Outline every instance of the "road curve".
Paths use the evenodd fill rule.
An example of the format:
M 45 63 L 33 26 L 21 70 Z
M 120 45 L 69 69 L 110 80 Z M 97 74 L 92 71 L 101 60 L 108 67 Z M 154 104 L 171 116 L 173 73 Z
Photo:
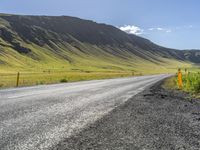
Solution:
M 48 149 L 57 144 L 64 138 L 66 138 L 81 131 L 85 127 L 108 113 L 116 107 L 123 103 L 133 96 L 142 91 L 147 87 L 169 76 L 170 75 L 154 75 L 150 76 L 146 76 L 126 78 L 102 80 L 86 81 L 73 83 L 37 86 L 12 89 L 0 90 L 0 149 L 7 150 L 17 150 Z

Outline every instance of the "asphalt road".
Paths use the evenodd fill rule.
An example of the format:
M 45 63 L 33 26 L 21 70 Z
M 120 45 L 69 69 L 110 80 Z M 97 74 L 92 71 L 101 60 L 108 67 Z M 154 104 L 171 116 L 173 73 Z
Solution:
M 52 150 L 200 150 L 200 101 L 187 93 L 181 91 L 162 88 L 163 82 L 161 81 L 147 88 L 143 91 L 131 98 L 123 104 L 113 110 L 103 117 L 82 130 L 78 133 L 62 140 L 59 144 L 53 147 Z
M 10 89 L 0 90 L 0 150 L 9 150 L 50 149 L 64 139 L 78 133 L 90 124 L 93 123 L 107 114 L 115 108 L 119 106 L 138 93 L 142 91 L 147 87 L 169 76 L 170 75 L 155 75 L 151 76 L 147 76 L 127 78 L 102 80 L 88 81 L 72 83 L 51 85 L 47 85 Z

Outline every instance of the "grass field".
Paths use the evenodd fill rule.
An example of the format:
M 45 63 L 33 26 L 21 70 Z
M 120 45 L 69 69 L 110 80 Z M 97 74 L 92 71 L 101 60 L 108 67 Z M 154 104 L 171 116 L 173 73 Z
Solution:
M 73 66 L 65 63 L 66 62 L 60 62 L 50 61 L 46 64 L 41 63 L 39 64 L 33 63 L 31 67 L 24 66 L 24 68 L 19 66 L 11 67 L 4 65 L 0 66 L 0 88 L 15 87 L 17 78 L 17 73 L 20 72 L 19 82 L 19 86 L 29 86 L 34 85 L 47 84 L 67 82 L 81 81 L 86 80 L 103 79 L 123 77 L 134 76 L 154 74 L 167 73 L 175 73 L 179 66 L 186 67 L 192 67 L 188 64 L 178 63 L 172 61 L 168 63 L 158 65 L 143 61 L 137 63 L 139 64 L 131 64 L 131 61 L 127 62 L 118 63 L 114 62 L 113 63 L 100 61 L 98 60 L 90 60 L 86 65 L 84 60 L 83 63 L 79 63 Z
M 54 17 L 44 17 L 40 23 L 42 17 L 37 17 L 19 16 L 21 17 L 14 16 L 13 20 L 1 15 L 0 16 L 0 31 L 3 33 L 0 37 L 0 87 L 4 88 L 16 86 L 17 74 L 20 71 L 19 86 L 26 86 L 42 84 L 47 84 L 65 82 L 69 82 L 86 80 L 101 79 L 132 76 L 135 75 L 143 75 L 167 73 L 175 73 L 178 68 L 189 68 L 193 67 L 193 63 L 181 55 L 187 54 L 189 57 L 191 54 L 187 52 L 180 55 L 180 52 L 164 48 L 154 44 L 148 40 L 138 37 L 133 37 L 110 26 L 97 24 L 93 22 L 76 19 L 77 23 L 74 22 L 74 18 L 68 18 L 66 21 L 66 17 L 57 19 Z M 89 30 L 85 27 L 85 23 L 95 27 L 93 30 Z M 75 23 L 73 27 L 68 19 Z M 63 29 L 59 27 L 67 27 Z M 70 32 L 72 28 L 74 32 Z M 48 22 L 53 19 L 51 23 Z M 76 25 L 78 25 L 78 31 Z
M 66 54 L 64 55 L 64 51 L 62 56 L 71 56 L 70 57 L 71 63 L 65 59 L 63 59 L 56 55 L 51 54 L 51 52 L 44 49 L 40 51 L 35 49 L 38 56 L 40 56 L 42 60 L 33 60 L 31 56 L 31 58 L 25 55 L 20 55 L 14 51 L 8 48 L 8 51 L 0 55 L 0 60 L 5 63 L 0 64 L 0 88 L 11 87 L 15 87 L 16 85 L 17 73 L 20 72 L 19 86 L 26 86 L 44 84 L 58 83 L 63 82 L 70 82 L 86 80 L 101 79 L 134 76 L 151 74 L 170 73 L 175 73 L 178 67 L 182 67 L 189 68 L 193 66 L 191 64 L 162 58 L 159 62 L 152 62 L 142 59 L 136 57 L 128 59 L 127 60 L 112 56 L 101 56 L 100 54 L 96 56 L 90 56 L 80 55 L 83 57 L 79 57 L 72 54 Z M 6 49 L 3 50 L 6 51 Z
M 40 64 L 37 66 L 28 67 L 24 68 L 18 67 L 12 67 L 10 68 L 6 66 L 2 66 L 0 69 L 0 88 L 12 87 L 16 86 L 17 77 L 17 73 L 20 72 L 19 82 L 19 86 L 27 86 L 44 84 L 48 84 L 66 82 L 70 82 L 87 80 L 102 79 L 115 78 L 122 77 L 135 76 L 155 74 L 166 73 L 175 73 L 179 65 L 187 67 L 191 67 L 188 64 L 180 63 L 177 66 L 175 62 L 170 62 L 170 64 L 157 65 L 155 64 L 142 61 L 137 63 L 134 68 L 132 64 L 128 65 L 128 62 L 124 64 L 116 63 L 111 63 L 96 61 L 96 64 L 90 60 L 91 65 L 82 63 L 84 64 L 79 63 L 79 65 L 75 66 L 66 65 L 64 68 L 64 62 L 56 64 L 55 62 L 46 64 Z
M 102 79 L 114 78 L 131 76 L 134 75 L 132 72 L 36 72 L 29 72 L 27 73 L 23 72 L 25 73 L 20 73 L 19 80 L 19 86 L 24 86 L 37 85 L 44 84 L 59 83 L 70 82 L 87 80 Z M 10 87 L 15 87 L 16 85 L 17 77 L 17 73 L 0 73 L 1 78 L 0 79 L 0 86 L 1 88 Z M 137 75 L 141 75 L 139 74 L 134 74 Z
M 19 77 L 19 86 L 28 86 L 35 85 L 48 84 L 57 83 L 70 82 L 88 80 L 105 79 L 123 77 L 137 76 L 155 74 L 165 73 L 169 73 L 170 70 L 171 74 L 176 69 L 171 70 L 171 69 L 168 70 L 166 69 L 156 71 L 156 70 L 151 71 L 151 72 L 146 69 L 146 70 L 139 72 L 140 71 L 137 72 L 129 70 L 125 71 L 121 70 L 122 71 L 118 70 L 114 71 L 115 70 L 107 71 L 79 71 L 81 70 L 75 71 L 52 71 L 48 70 L 35 72 L 25 71 L 21 71 Z M 13 71 L 11 72 L 0 72 L 0 88 L 13 87 L 17 86 L 16 85 L 17 79 L 17 74 L 18 72 Z
M 192 94 L 197 97 L 200 97 L 200 69 L 198 68 L 192 68 L 188 70 L 188 72 L 181 71 L 183 72 L 182 81 L 183 79 L 183 88 L 182 90 L 186 92 L 188 92 Z M 177 75 L 173 77 L 166 80 L 164 84 L 164 87 L 171 89 L 178 89 L 178 86 Z
M 68 44 L 69 43 L 63 43 L 66 45 L 59 45 L 59 48 L 52 49 L 47 46 L 41 47 L 34 44 L 23 44 L 23 46 L 31 49 L 32 53 L 24 55 L 17 52 L 13 49 L 8 46 L 10 45 L 0 38 L 0 44 L 5 45 L 0 52 L 0 88 L 12 87 L 16 87 L 17 73 L 20 71 L 19 86 L 26 86 L 44 84 L 58 83 L 63 82 L 70 82 L 86 80 L 101 79 L 113 78 L 122 77 L 126 77 L 136 75 L 158 74 L 163 73 L 175 73 L 178 67 L 190 68 L 192 67 L 191 63 L 178 61 L 174 59 L 170 59 L 159 57 L 154 61 L 151 57 L 147 60 L 141 58 L 135 55 L 130 52 L 119 50 L 122 53 L 117 56 L 107 53 L 103 50 L 97 47 L 87 44 L 82 44 L 78 45 L 83 49 L 88 50 L 84 53 Z M 119 57 L 119 56 L 123 56 L 125 58 Z
M 66 42 L 59 43 L 55 43 L 51 40 L 51 45 L 54 45 L 53 48 L 48 46 L 49 45 L 39 46 L 31 42 L 29 43 L 24 42 L 16 34 L 12 33 L 14 39 L 24 47 L 31 49 L 31 53 L 26 54 L 20 53 L 13 49 L 11 44 L 0 37 L 0 88 L 11 87 L 15 87 L 16 83 L 17 73 L 20 72 L 19 86 L 25 86 L 56 83 L 98 79 L 102 79 L 122 77 L 137 75 L 157 74 L 164 73 L 175 73 L 178 67 L 183 67 L 188 68 L 192 67 L 191 63 L 187 62 L 179 61 L 175 59 L 171 58 L 167 58 L 159 56 L 155 56 L 151 54 L 145 54 L 146 58 L 145 59 L 136 55 L 130 51 L 127 51 L 126 49 L 115 47 L 100 47 L 90 44 L 80 42 L 75 39 L 75 48 L 73 45 Z

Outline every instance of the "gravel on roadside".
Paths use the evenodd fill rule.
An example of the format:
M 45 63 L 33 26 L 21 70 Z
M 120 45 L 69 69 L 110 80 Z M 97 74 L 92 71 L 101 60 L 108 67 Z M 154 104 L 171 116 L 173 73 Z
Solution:
M 161 87 L 162 82 L 160 82 L 155 85 L 147 89 L 143 92 L 131 98 L 124 104 L 118 107 L 98 121 L 86 128 L 78 134 L 66 139 L 62 141 L 52 149 L 57 150 L 82 150 L 86 149 L 101 150 L 149 150 L 200 150 L 200 100 L 192 99 L 185 93 L 178 91 L 167 90 Z

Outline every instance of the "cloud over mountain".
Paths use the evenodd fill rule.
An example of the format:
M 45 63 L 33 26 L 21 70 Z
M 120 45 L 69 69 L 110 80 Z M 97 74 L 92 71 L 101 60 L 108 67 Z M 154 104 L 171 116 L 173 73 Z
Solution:
M 132 34 L 139 35 L 143 34 L 143 29 L 142 29 L 139 27 L 132 25 L 126 25 L 119 28 L 119 29 L 127 33 Z

